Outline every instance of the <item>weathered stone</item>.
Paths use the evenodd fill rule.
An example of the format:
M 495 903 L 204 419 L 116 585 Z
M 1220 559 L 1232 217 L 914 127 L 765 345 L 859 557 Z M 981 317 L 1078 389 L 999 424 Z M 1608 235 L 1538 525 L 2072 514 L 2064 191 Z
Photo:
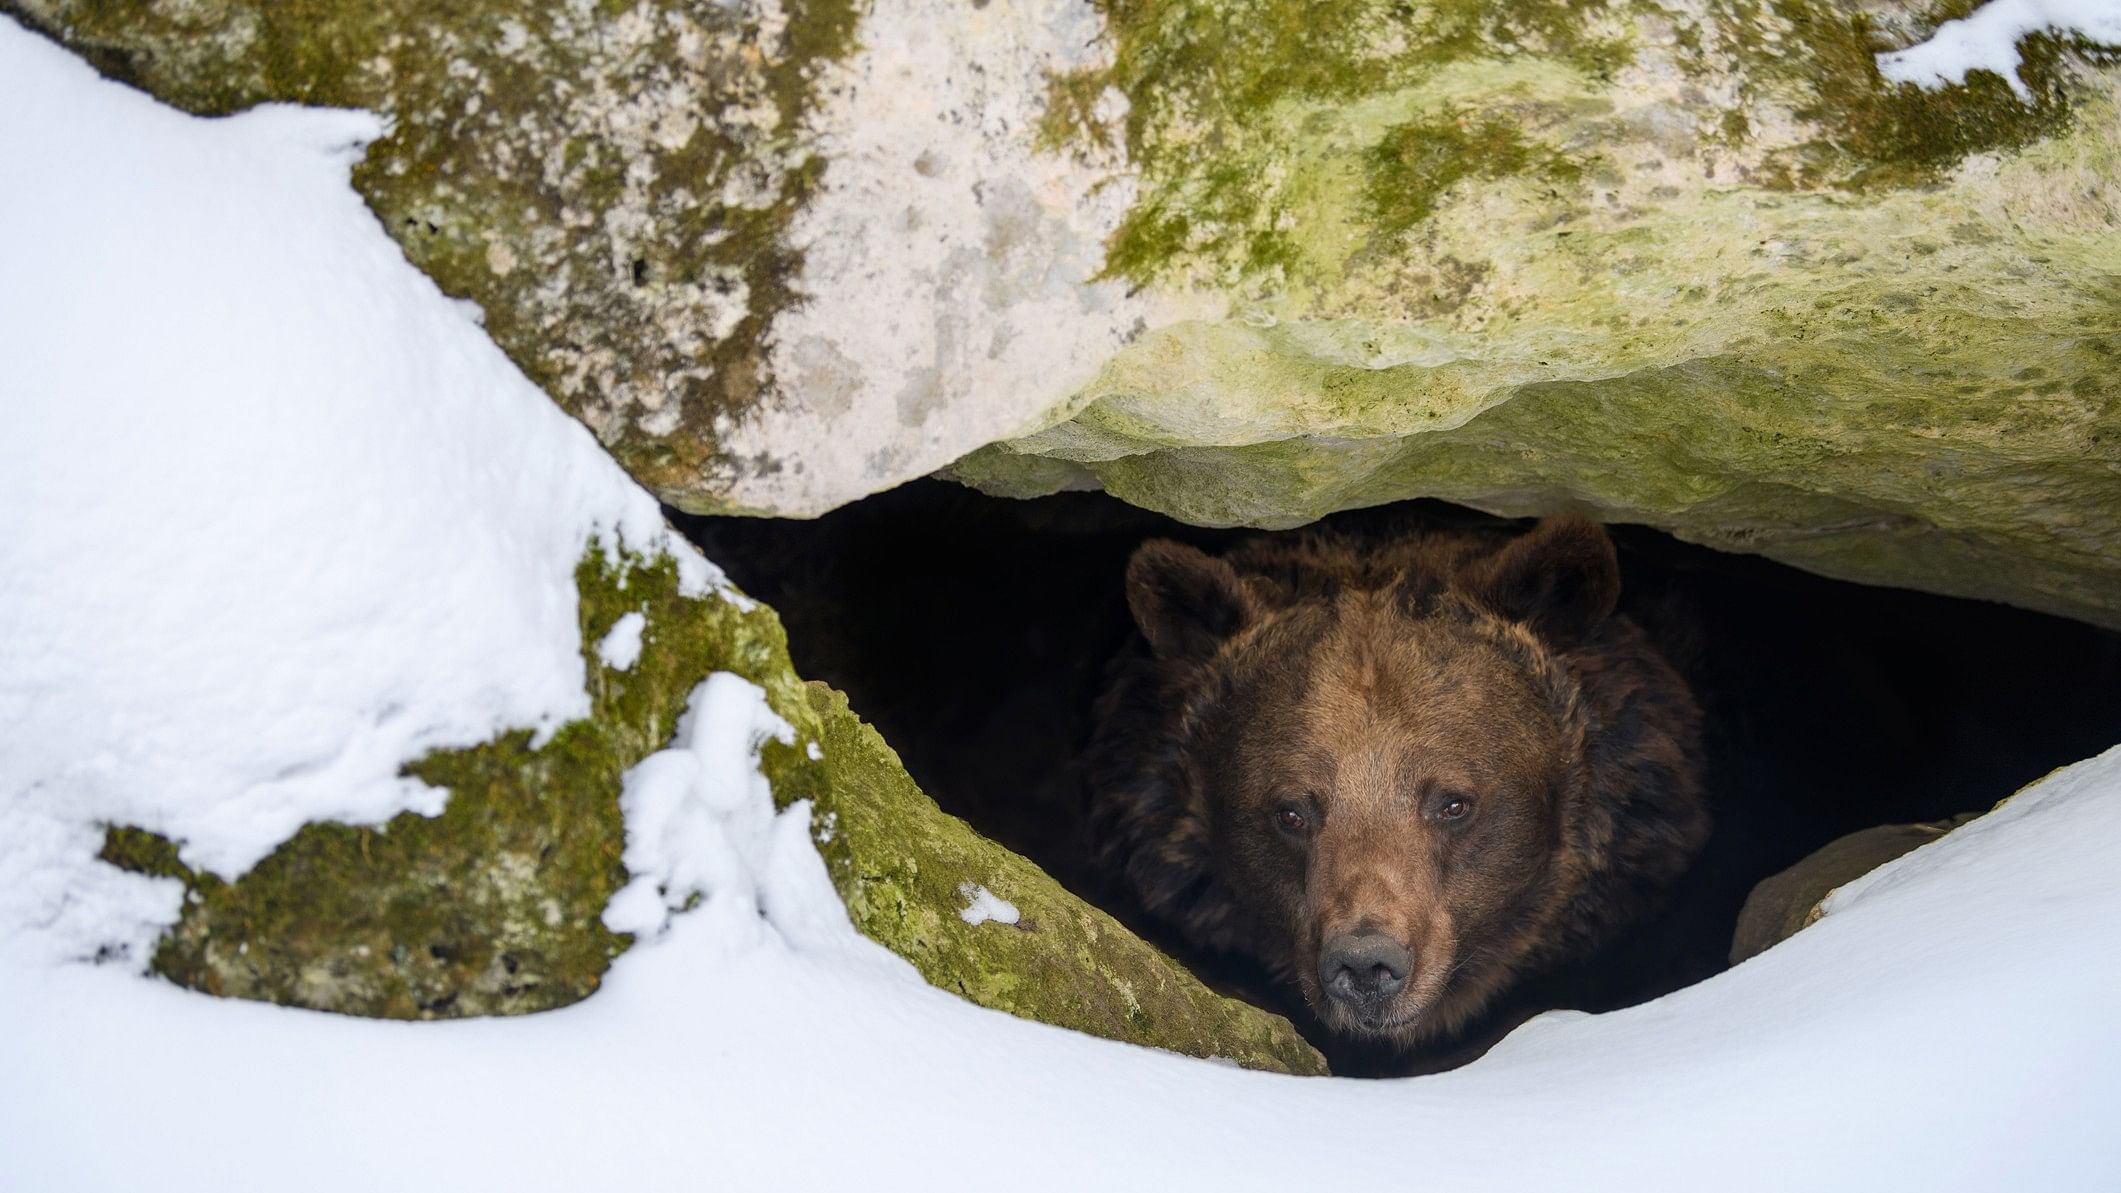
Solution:
M 278 98 L 376 107 L 396 121 L 356 180 L 414 262 L 485 309 L 494 338 L 649 485 L 682 507 L 811 514 L 940 467 L 996 493 L 1092 485 L 1193 522 L 1286 526 L 1352 506 L 1434 495 L 1513 515 L 1577 506 L 1842 577 L 1996 599 L 2121 626 L 2121 128 L 2121 69 L 2104 50 L 2043 36 L 2024 43 L 2026 100 L 1988 73 L 1935 93 L 1884 81 L 1871 55 L 1916 41 L 1971 0 L 1688 0 L 1570 4 L 1549 0 L 1249 0 L 803 3 L 405 6 L 247 0 L 0 0 L 118 75 L 201 112 Z
M 1949 820 L 1921 823 L 1882 825 L 1852 833 L 1828 843 L 1789 868 L 1762 880 L 1750 893 L 1739 916 L 1729 956 L 1734 965 L 1766 950 L 1822 918 L 1824 902 L 1836 889 L 1909 852 L 1940 837 L 1975 816 L 1966 814 Z
M 619 798 L 622 773 L 668 743 L 690 692 L 711 673 L 728 670 L 762 686 L 772 707 L 797 730 L 794 744 L 767 742 L 760 759 L 780 803 L 811 799 L 813 836 L 859 930 L 907 957 L 933 983 L 987 1006 L 1121 1040 L 1287 1072 L 1322 1072 L 1322 1062 L 1283 1019 L 1213 994 L 1179 966 L 1064 890 L 1042 872 L 940 811 L 838 694 L 795 676 L 775 614 L 738 596 L 686 597 L 670 560 L 647 562 L 590 551 L 577 572 L 592 714 L 537 743 L 526 730 L 472 749 L 436 752 L 408 769 L 451 794 L 440 816 L 401 815 L 379 829 L 313 823 L 236 881 L 186 870 L 169 841 L 122 825 L 109 831 L 103 856 L 121 867 L 182 878 L 190 888 L 182 918 L 159 944 L 152 966 L 173 981 L 212 993 L 370 1016 L 421 1018 L 528 1013 L 585 999 L 630 938 L 607 931 L 600 916 L 626 878 Z M 642 653 L 625 671 L 603 664 L 594 647 L 623 615 L 646 614 Z M 966 923 L 961 888 L 971 883 L 1012 901 L 1025 915 L 1016 926 Z

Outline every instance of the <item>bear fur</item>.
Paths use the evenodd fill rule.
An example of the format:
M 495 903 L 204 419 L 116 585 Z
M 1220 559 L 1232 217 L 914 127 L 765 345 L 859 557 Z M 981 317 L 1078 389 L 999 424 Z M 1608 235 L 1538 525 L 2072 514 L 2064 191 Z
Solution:
M 1545 520 L 1525 534 L 1466 529 L 1409 533 L 1371 542 L 1328 534 L 1268 535 L 1245 541 L 1219 558 L 1165 539 L 1144 543 L 1129 562 L 1125 589 L 1142 641 L 1115 665 L 1086 758 L 1094 855 L 1141 905 L 1195 948 L 1250 957 L 1298 988 L 1326 1028 L 1347 1039 L 1402 1048 L 1450 1037 L 1517 983 L 1592 953 L 1650 910 L 1701 849 L 1711 825 L 1702 790 L 1701 714 L 1687 685 L 1636 623 L 1615 611 L 1621 586 L 1615 552 L 1602 527 L 1576 516 Z

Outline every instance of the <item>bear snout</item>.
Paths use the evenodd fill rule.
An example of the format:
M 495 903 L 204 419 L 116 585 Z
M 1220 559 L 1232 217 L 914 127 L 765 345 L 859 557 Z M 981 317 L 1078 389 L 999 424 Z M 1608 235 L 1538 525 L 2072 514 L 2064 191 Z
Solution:
M 1374 930 L 1336 935 L 1324 944 L 1319 965 L 1319 980 L 1327 996 L 1361 1019 L 1373 1023 L 1382 1019 L 1383 1010 L 1405 986 L 1414 965 L 1410 952 L 1390 936 Z

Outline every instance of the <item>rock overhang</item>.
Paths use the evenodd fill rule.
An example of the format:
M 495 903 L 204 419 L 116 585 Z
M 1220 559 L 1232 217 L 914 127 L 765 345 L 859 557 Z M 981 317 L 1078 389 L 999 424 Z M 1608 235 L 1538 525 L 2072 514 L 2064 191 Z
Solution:
M 936 469 L 1001 494 L 1093 486 L 1194 523 L 1286 526 L 1355 506 L 1433 495 L 1515 515 L 1575 507 L 1853 579 L 1987 597 L 2114 625 L 2121 622 L 2115 359 L 2121 340 L 2117 69 L 2106 50 L 2060 35 L 2027 38 L 2020 83 L 1984 73 L 1934 92 L 1884 79 L 1873 55 L 1915 42 L 1972 6 L 1789 0 L 1665 5 L 1250 3 L 946 6 L 745 3 L 699 12 L 655 4 L 528 10 L 502 0 L 445 15 L 229 3 L 194 9 L 16 0 L 15 9 L 118 75 L 198 112 L 278 100 L 371 106 L 395 121 L 356 181 L 414 263 L 483 309 L 493 338 L 643 481 L 678 508 L 807 517 Z

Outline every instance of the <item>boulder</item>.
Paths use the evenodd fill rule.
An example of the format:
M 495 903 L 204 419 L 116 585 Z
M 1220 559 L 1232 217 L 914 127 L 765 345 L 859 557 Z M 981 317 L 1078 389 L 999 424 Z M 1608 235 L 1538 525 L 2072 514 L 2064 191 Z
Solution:
M 196 112 L 281 100 L 376 108 L 395 122 L 356 173 L 357 184 L 415 264 L 483 309 L 494 339 L 647 485 L 681 508 L 810 515 L 937 469 L 998 494 L 1093 486 L 1194 523 L 1287 526 L 1350 507 L 1432 495 L 1515 516 L 1573 506 L 1850 579 L 1990 598 L 2118 626 L 2121 608 L 2121 70 L 2103 50 L 2047 35 L 2025 40 L 2021 93 L 1992 73 L 1934 92 L 1884 80 L 1872 55 L 1919 41 L 1970 0 L 1675 0 L 1667 5 L 1265 0 L 1047 0 L 968 6 L 931 0 L 536 5 L 500 0 L 445 6 L 244 0 L 0 0 L 104 69 Z
M 1737 923 L 1729 956 L 1735 965 L 1772 947 L 1822 918 L 1825 900 L 1838 888 L 1915 849 L 1937 839 L 1975 816 L 1963 815 L 1949 820 L 1875 826 L 1835 839 L 1792 866 L 1759 882 L 1748 896 Z
M 1935 93 L 1882 80 L 1871 54 L 1922 39 L 1955 6 L 1788 1 L 1737 5 L 1416 5 L 1340 5 L 1346 18 L 1217 23 L 1145 6 L 1114 26 L 1115 63 L 1096 77 L 1133 98 L 1124 130 L 1141 193 L 1111 240 L 1107 270 L 1153 293 L 1219 294 L 1223 312 L 1149 328 L 1077 395 L 1066 419 L 961 462 L 954 475 L 997 493 L 1091 484 L 1193 523 L 1292 526 L 1338 509 L 1432 495 L 1515 516 L 1576 507 L 1848 579 L 1995 599 L 2121 625 L 2121 525 L 2099 512 L 2121 503 L 2121 234 L 2121 117 L 2112 62 L 2042 37 L 2026 42 L 2026 100 L 1991 73 Z
M 857 929 L 907 958 L 931 983 L 989 1007 L 1119 1040 L 1281 1072 L 1322 1073 L 1324 1064 L 1285 1020 L 1210 992 L 1186 971 L 1035 868 L 936 808 L 839 694 L 795 676 L 777 617 L 732 590 L 698 599 L 681 594 L 675 565 L 592 549 L 576 573 L 593 712 L 539 742 L 526 730 L 471 749 L 435 752 L 407 769 L 451 794 L 438 817 L 406 813 L 377 828 L 312 823 L 234 882 L 184 867 L 171 841 L 124 825 L 108 830 L 103 858 L 128 869 L 180 878 L 188 888 L 182 919 L 161 939 L 151 965 L 170 980 L 210 993 L 360 1015 L 420 1019 L 536 1012 L 588 998 L 631 937 L 607 930 L 602 917 L 612 894 L 627 882 L 621 775 L 670 740 L 689 694 L 712 672 L 732 672 L 762 687 L 772 708 L 796 730 L 791 743 L 766 742 L 760 760 L 779 804 L 811 800 L 811 832 Z M 643 615 L 638 656 L 598 650 L 623 617 Z

